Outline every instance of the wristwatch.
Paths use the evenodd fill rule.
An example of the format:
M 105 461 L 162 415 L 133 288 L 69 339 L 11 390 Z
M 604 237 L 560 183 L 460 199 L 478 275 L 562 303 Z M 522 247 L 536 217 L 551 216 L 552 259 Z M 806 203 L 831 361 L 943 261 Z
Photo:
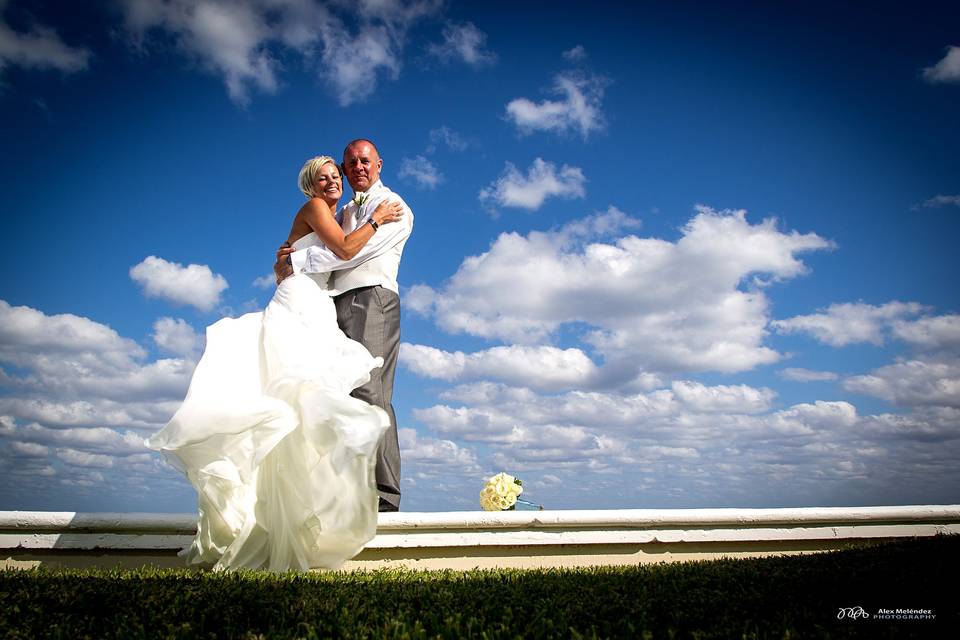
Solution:
M 368 221 L 375 231 L 378 230 L 379 224 L 371 217 Z

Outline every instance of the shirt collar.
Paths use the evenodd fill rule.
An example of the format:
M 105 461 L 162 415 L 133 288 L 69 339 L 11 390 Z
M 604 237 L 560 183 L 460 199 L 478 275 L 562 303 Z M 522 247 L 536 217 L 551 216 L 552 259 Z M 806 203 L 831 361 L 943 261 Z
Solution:
M 379 190 L 385 188 L 379 179 L 366 191 L 355 191 L 351 201 L 353 203 L 357 205 L 358 201 L 362 204 L 372 194 Z

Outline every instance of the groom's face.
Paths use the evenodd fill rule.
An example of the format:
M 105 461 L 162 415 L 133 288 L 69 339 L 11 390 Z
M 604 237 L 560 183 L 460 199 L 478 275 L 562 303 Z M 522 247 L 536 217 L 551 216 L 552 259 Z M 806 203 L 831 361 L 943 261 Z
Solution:
M 350 185 L 356 191 L 367 191 L 379 178 L 382 162 L 375 148 L 367 142 L 363 141 L 347 146 L 344 154 L 343 169 Z

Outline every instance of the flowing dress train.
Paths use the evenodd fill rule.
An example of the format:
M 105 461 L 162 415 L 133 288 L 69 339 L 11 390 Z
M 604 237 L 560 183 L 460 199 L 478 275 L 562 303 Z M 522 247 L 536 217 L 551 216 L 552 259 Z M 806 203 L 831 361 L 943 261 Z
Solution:
M 383 364 L 360 344 L 346 337 L 338 327 L 333 301 L 327 290 L 326 275 L 298 274 L 285 279 L 264 311 L 221 320 L 208 327 L 205 351 L 195 370 L 185 401 L 168 424 L 147 441 L 148 446 L 162 452 L 170 463 L 183 472 L 197 491 L 199 512 L 198 531 L 191 545 L 180 553 L 191 563 L 213 563 L 216 569 L 304 570 L 316 567 L 334 569 L 358 553 L 376 533 L 378 500 L 374 475 L 378 441 L 390 422 L 385 411 L 349 395 L 352 390 L 369 380 L 370 370 Z M 293 245 L 298 248 L 317 241 L 315 234 L 309 234 Z

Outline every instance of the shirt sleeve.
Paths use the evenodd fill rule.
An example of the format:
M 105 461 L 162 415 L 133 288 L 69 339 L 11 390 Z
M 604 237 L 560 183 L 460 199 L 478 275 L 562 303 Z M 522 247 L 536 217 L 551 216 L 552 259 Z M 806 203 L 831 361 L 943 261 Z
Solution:
M 403 206 L 404 214 L 398 222 L 381 225 L 370 239 L 352 259 L 346 261 L 340 258 L 324 245 L 313 245 L 290 254 L 294 272 L 321 273 L 351 268 L 383 254 L 410 236 L 413 226 L 413 212 L 400 197 L 392 192 L 379 199 L 399 200 Z M 368 212 L 358 228 L 369 219 L 379 202 L 367 206 Z

